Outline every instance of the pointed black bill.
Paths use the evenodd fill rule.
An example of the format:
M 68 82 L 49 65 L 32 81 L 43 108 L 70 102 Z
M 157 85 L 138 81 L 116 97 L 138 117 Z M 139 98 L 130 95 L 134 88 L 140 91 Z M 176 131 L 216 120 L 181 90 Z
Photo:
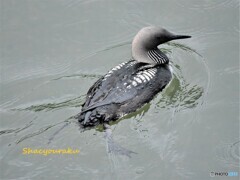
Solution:
M 175 35 L 171 38 L 176 39 L 182 39 L 191 38 L 191 36 L 187 35 Z

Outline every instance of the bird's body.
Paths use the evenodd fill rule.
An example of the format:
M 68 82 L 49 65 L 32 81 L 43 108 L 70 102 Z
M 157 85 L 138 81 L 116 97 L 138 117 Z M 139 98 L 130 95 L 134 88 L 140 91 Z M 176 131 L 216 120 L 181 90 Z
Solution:
M 92 126 L 107 123 L 118 119 L 125 115 L 135 111 L 153 99 L 170 81 L 172 77 L 171 71 L 169 65 L 169 61 L 166 55 L 157 48 L 157 45 L 175 39 L 187 38 L 190 36 L 184 36 L 174 35 L 165 30 L 165 29 L 153 27 L 145 27 L 135 37 L 133 41 L 132 48 L 133 60 L 122 63 L 112 69 L 105 75 L 98 80 L 89 90 L 81 112 L 78 116 L 78 120 L 83 127 Z
M 135 111 L 149 101 L 168 84 L 171 79 L 171 73 L 169 65 L 158 65 L 150 67 L 145 63 L 140 63 L 134 60 L 129 61 L 119 65 L 110 70 L 109 72 L 96 82 L 89 90 L 87 94 L 87 98 L 85 104 L 83 105 L 82 112 L 80 118 L 80 123 L 84 126 L 91 126 L 119 119 L 121 117 L 127 114 Z

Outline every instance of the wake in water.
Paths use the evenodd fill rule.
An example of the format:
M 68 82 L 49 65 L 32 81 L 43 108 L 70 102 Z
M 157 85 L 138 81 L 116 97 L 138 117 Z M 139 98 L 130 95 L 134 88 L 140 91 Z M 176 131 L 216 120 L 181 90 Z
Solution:
M 206 88 L 199 87 L 196 85 L 192 86 L 185 81 L 182 75 L 181 71 L 180 66 L 176 64 L 172 64 L 175 73 L 172 81 L 170 86 L 174 85 L 173 91 L 166 93 L 164 93 L 162 97 L 156 105 L 161 108 L 170 108 L 179 111 L 184 109 L 197 107 L 201 98 L 202 102 L 199 104 L 203 104 L 210 85 L 210 72 L 206 63 L 202 58 L 200 54 L 195 50 L 185 45 L 178 43 L 170 43 L 166 44 L 172 48 L 167 47 L 160 49 L 167 54 L 171 54 L 173 49 L 177 48 L 192 54 L 195 54 L 203 60 L 201 61 L 205 68 L 208 76 Z M 44 111 L 53 111 L 58 110 L 69 107 L 80 107 L 84 101 L 85 95 L 82 95 L 77 97 L 69 99 L 59 102 L 50 102 L 48 103 L 31 105 L 26 107 L 22 107 L 11 109 L 17 111 L 31 111 L 35 112 Z M 26 135 L 17 140 L 15 144 L 18 144 L 25 140 L 41 134 L 54 127 L 61 125 L 59 129 L 55 131 L 49 139 L 47 144 L 51 144 L 54 140 L 62 131 L 64 129 L 73 122 L 77 123 L 74 117 L 74 115 L 66 120 L 58 123 L 46 126 L 41 128 L 37 131 Z M 109 125 L 105 125 L 104 127 L 107 152 L 113 156 L 118 155 L 122 155 L 127 157 L 131 157 L 131 155 L 136 153 L 130 150 L 124 148 L 118 144 L 113 140 L 112 131 Z M 64 79 L 73 78 L 84 78 L 97 79 L 102 75 L 90 74 L 81 74 L 77 74 L 67 75 L 48 81 L 48 83 Z M 108 47 L 98 52 L 106 51 L 122 46 L 130 44 L 132 42 L 126 42 L 110 47 Z M 17 132 L 19 128 L 15 130 L 4 130 L 0 132 L 0 136 L 2 134 Z M 113 123 L 117 123 L 122 120 L 131 117 L 132 115 L 129 115 Z M 143 112 L 141 111 L 136 111 L 133 115 L 140 114 Z M 150 103 L 143 107 L 150 107 Z M 30 127 L 30 125 L 26 125 L 25 129 Z M 80 128 L 80 130 L 83 134 L 84 130 Z

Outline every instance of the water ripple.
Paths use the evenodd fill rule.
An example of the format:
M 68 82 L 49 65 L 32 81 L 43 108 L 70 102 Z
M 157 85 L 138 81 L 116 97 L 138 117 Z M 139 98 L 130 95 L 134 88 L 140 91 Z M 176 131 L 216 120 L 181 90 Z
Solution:
M 5 83 L 15 82 L 20 80 L 24 80 L 24 81 L 38 77 L 45 77 L 46 75 L 49 76 L 53 75 L 60 74 L 68 70 L 70 66 L 70 62 L 66 63 L 57 63 L 53 64 L 47 63 L 44 64 L 39 62 L 39 63 L 32 64 L 30 63 L 22 63 L 21 68 L 22 69 L 17 68 L 20 66 L 19 64 L 4 68 L 4 71 L 2 72 L 8 72 L 8 76 L 4 76 L 4 80 L 2 77 L 1 82 L 7 84 Z M 16 71 L 11 71 L 14 69 L 16 69 Z
M 171 65 L 173 69 L 173 78 L 169 85 L 167 87 L 163 92 L 161 97 L 155 105 L 158 108 L 162 108 L 172 110 L 170 109 L 174 110 L 174 113 L 187 109 L 196 107 L 200 104 L 202 105 L 208 92 L 210 80 L 210 75 L 208 75 L 207 84 L 205 88 L 199 86 L 195 84 L 191 84 L 191 83 L 186 81 L 182 75 L 181 67 L 178 65 L 171 62 Z
M 17 108 L 12 109 L 12 110 L 17 111 L 32 111 L 36 112 L 41 111 L 50 111 L 57 110 L 68 107 L 80 107 L 82 104 L 85 98 L 85 95 L 82 95 L 80 96 L 66 100 L 60 102 L 44 103 L 43 104 L 31 105 L 27 107 L 23 107 Z
M 186 83 L 186 81 L 182 79 L 179 79 L 175 74 L 174 77 L 171 83 L 159 101 L 159 102 L 156 103 L 156 107 L 158 107 L 168 109 L 173 109 L 177 108 L 176 111 L 180 111 L 185 109 L 192 108 L 196 107 L 199 103 L 200 98 L 203 96 L 203 88 L 196 85 L 192 85 L 188 83 Z
M 73 8 L 74 6 L 74 8 L 84 4 L 91 3 L 99 0 L 69 0 L 71 1 L 67 1 L 67 3 L 63 5 L 67 8 Z
M 238 141 L 231 143 L 224 143 L 218 146 L 216 150 L 216 155 L 219 161 L 223 162 L 225 166 L 229 167 L 235 167 L 239 168 L 240 166 L 239 164 L 240 160 L 240 153 L 239 155 L 240 149 L 240 142 L 238 139 Z
M 18 144 L 25 140 L 41 134 L 54 127 L 63 123 L 64 123 L 64 127 L 70 123 L 70 121 L 74 119 L 74 117 L 69 117 L 69 118 L 63 121 L 53 124 L 43 127 L 36 131 L 25 135 L 16 141 L 16 144 Z M 64 128 L 61 128 L 53 134 L 50 138 L 48 142 L 49 144 L 59 132 L 60 131 Z
M 32 120 L 31 122 L 27 124 L 23 127 L 22 128 L 10 129 L 2 130 L 0 131 L 0 135 L 2 135 L 12 133 L 18 133 L 28 128 L 32 125 Z
M 189 4 L 185 5 L 181 3 L 178 3 L 178 5 L 182 7 L 191 9 L 195 10 L 197 9 L 201 9 L 201 11 L 204 10 L 209 10 L 218 9 L 222 7 L 238 7 L 239 5 L 239 4 L 238 0 L 227 0 L 223 1 L 208 1 L 210 2 L 203 4 L 205 3 L 201 3 L 198 5 L 199 4 L 195 4 L 190 7 L 189 8 Z

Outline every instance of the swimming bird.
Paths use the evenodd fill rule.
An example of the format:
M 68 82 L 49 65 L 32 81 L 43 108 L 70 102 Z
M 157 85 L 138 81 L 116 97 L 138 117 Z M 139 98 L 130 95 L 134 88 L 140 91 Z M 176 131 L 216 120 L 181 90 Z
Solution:
M 110 121 L 114 121 L 140 108 L 145 104 L 151 101 L 158 93 L 162 91 L 171 80 L 172 74 L 168 58 L 158 47 L 159 45 L 172 40 L 188 38 L 192 36 L 184 35 L 176 35 L 160 27 L 151 26 L 143 28 L 137 33 L 132 42 L 132 59 L 122 63 L 113 68 L 106 74 L 96 81 L 90 88 L 87 93 L 86 99 L 81 111 L 77 118 L 82 127 L 94 126 L 101 124 L 109 123 Z

